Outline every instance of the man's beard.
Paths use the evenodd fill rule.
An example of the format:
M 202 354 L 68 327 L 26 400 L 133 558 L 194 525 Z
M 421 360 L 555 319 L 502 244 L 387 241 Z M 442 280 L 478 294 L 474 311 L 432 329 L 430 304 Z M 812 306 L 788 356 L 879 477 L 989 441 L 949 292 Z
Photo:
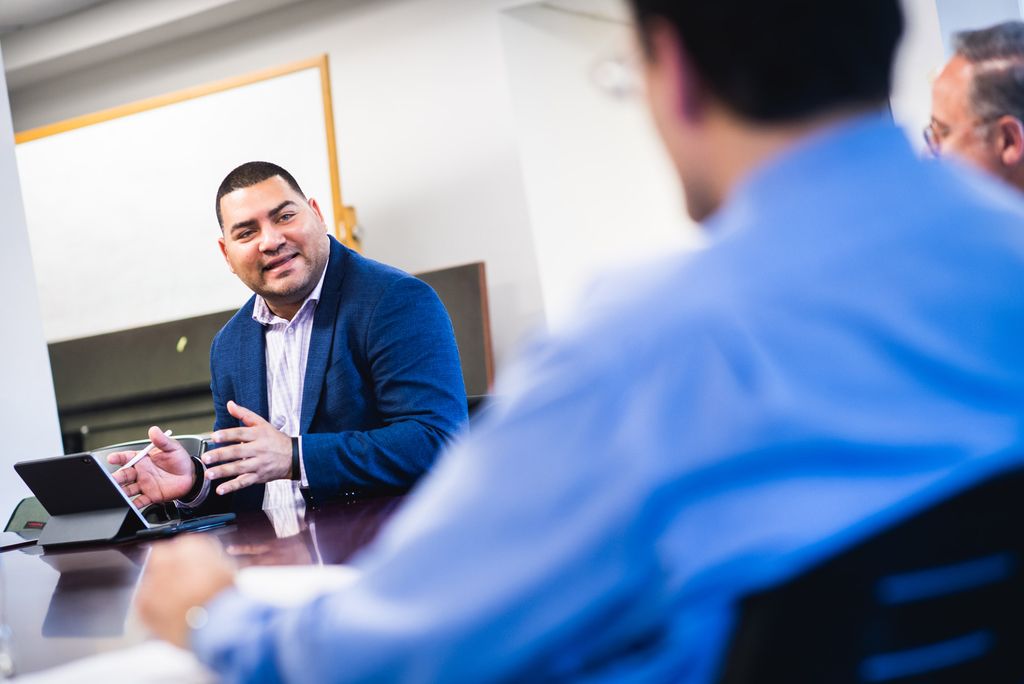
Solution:
M 272 281 L 262 278 L 259 289 L 253 288 L 259 294 L 265 298 L 283 299 L 290 300 L 300 295 L 304 297 L 312 290 L 315 285 L 312 281 L 315 269 L 313 263 L 300 254 L 293 261 L 301 259 L 302 263 L 292 267 L 293 273 L 288 277 L 289 284 Z M 301 276 L 296 280 L 296 276 Z

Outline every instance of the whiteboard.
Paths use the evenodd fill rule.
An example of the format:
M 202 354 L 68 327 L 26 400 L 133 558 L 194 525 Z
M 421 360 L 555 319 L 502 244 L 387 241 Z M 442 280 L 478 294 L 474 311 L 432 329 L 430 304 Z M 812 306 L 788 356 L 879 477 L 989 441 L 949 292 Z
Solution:
M 227 268 L 216 243 L 220 234 L 214 204 L 217 187 L 229 170 L 249 160 L 267 160 L 281 165 L 295 176 L 307 196 L 318 198 L 328 226 L 335 226 L 340 201 L 333 149 L 333 126 L 323 57 L 268 77 L 245 78 L 225 88 L 211 87 L 200 96 L 188 91 L 183 98 L 169 96 L 129 114 L 98 118 L 95 123 L 54 126 L 56 132 L 38 137 L 31 131 L 20 135 L 16 150 L 45 335 L 52 342 L 196 316 L 240 306 L 251 294 Z

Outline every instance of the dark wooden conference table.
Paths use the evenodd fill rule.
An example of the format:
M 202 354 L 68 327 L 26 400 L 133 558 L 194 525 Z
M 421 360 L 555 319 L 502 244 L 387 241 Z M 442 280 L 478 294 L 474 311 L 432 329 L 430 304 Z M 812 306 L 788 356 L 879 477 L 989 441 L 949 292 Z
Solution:
M 109 546 L 93 546 L 64 551 L 47 551 L 36 546 L 0 553 L 0 658 L 5 647 L 13 661 L 15 674 L 27 674 L 91 655 L 136 645 L 149 637 L 134 611 L 136 588 L 153 542 L 132 542 Z M 267 514 L 260 512 L 243 513 L 233 525 L 201 533 L 218 539 L 240 567 L 255 565 L 301 565 L 346 563 L 354 553 L 370 542 L 401 503 L 401 496 L 326 504 L 308 511 L 288 529 L 290 536 L 279 537 Z

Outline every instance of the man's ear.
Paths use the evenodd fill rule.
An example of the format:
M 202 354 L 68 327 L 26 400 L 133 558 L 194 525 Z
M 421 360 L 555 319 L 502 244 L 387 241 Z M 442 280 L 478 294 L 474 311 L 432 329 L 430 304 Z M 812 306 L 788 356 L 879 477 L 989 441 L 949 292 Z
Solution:
M 222 235 L 218 240 L 218 244 L 223 257 L 228 266 L 230 271 L 234 274 L 236 273 L 232 266 L 230 261 L 227 256 L 225 239 Z
M 646 28 L 649 42 L 648 77 L 649 84 L 658 91 L 664 102 L 651 104 L 670 108 L 670 114 L 681 118 L 689 123 L 696 123 L 702 116 L 704 107 L 703 94 L 699 79 L 686 53 L 680 37 L 675 27 L 667 21 L 653 18 Z
M 1001 161 L 1004 166 L 1011 168 L 1018 166 L 1024 159 L 1024 126 L 1020 120 L 1012 116 L 1006 115 L 997 120 L 997 133 L 998 149 Z
M 310 207 L 318 218 L 322 225 L 324 225 L 326 231 L 326 223 L 323 216 L 322 212 L 315 198 L 310 197 L 307 201 Z

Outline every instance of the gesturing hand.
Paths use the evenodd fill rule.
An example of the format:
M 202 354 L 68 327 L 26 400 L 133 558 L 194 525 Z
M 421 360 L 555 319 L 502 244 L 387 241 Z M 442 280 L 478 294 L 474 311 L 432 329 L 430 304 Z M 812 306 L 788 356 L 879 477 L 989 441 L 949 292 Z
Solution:
M 149 429 L 148 436 L 155 446 L 148 455 L 132 467 L 115 472 L 112 476 L 129 497 L 139 495 L 132 501 L 139 509 L 153 503 L 167 502 L 185 496 L 192 488 L 195 482 L 195 470 L 189 454 L 177 441 L 164 434 L 159 427 L 154 426 Z M 110 464 L 124 465 L 135 455 L 136 451 L 124 451 L 110 454 L 107 459 Z
M 221 495 L 255 484 L 288 478 L 291 473 L 291 438 L 278 430 L 256 413 L 229 400 L 226 406 L 230 414 L 241 421 L 244 427 L 222 429 L 213 434 L 214 442 L 233 444 L 208 451 L 203 458 L 206 464 L 221 464 L 216 467 L 208 468 L 206 475 L 210 480 L 233 478 L 219 485 L 216 490 Z

